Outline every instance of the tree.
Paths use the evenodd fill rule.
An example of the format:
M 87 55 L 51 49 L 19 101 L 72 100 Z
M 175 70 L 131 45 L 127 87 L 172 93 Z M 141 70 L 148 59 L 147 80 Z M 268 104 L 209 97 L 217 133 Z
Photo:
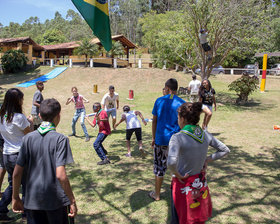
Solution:
M 249 75 L 242 75 L 242 77 L 234 81 L 228 86 L 230 91 L 235 91 L 238 96 L 236 103 L 241 104 L 243 104 L 247 102 L 248 100 L 248 96 L 255 91 L 258 87 L 259 79 L 255 76 L 250 77 Z
M 88 57 L 90 57 L 97 56 L 99 53 L 99 49 L 98 45 L 94 44 L 91 43 L 89 39 L 84 39 L 80 44 L 80 46 L 74 50 L 74 54 L 77 55 L 85 55 L 85 67 L 87 67 L 87 61 Z
M 28 58 L 27 60 L 27 58 L 22 50 L 9 50 L 5 52 L 1 59 L 2 61 L 3 71 L 6 73 L 13 73 L 17 72 L 21 70 L 26 66 Z
M 43 35 L 41 40 L 40 43 L 46 45 L 54 44 L 66 42 L 67 39 L 66 38 L 62 32 L 60 30 L 56 29 L 50 29 L 52 30 L 47 30 Z

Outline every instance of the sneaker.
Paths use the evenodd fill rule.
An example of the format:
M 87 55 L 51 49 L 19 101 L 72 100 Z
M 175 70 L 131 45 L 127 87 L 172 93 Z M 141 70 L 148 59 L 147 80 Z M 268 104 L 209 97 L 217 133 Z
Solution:
M 72 133 L 73 134 L 69 134 L 68 137 L 76 136 L 76 134 Z
M 105 159 L 97 163 L 97 165 L 103 165 L 110 164 L 110 162 L 108 158 Z
M 128 153 L 124 156 L 128 157 L 131 157 L 131 153 Z
M 9 223 L 15 221 L 14 218 L 9 217 L 6 213 L 2 213 L 4 214 L 0 214 L 0 222 L 3 223 Z
M 103 150 L 103 151 L 106 156 L 108 153 L 106 149 Z
M 86 137 L 85 142 L 91 141 L 90 140 L 90 138 L 88 137 Z

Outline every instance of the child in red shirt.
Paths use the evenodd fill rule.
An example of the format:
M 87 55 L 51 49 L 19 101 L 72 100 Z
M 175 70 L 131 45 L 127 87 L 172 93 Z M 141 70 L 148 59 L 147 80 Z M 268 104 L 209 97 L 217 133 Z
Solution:
M 92 123 L 86 115 L 86 119 L 91 126 L 94 127 L 95 127 L 97 123 L 99 127 L 99 132 L 93 146 L 96 152 L 101 159 L 103 161 L 98 162 L 97 165 L 102 165 L 109 164 L 110 162 L 106 155 L 107 155 L 107 150 L 103 147 L 102 143 L 111 132 L 110 124 L 109 124 L 108 120 L 108 116 L 106 112 L 107 111 L 102 110 L 101 105 L 101 104 L 97 102 L 98 103 L 94 103 L 93 107 L 93 111 L 96 113 L 94 117 L 94 121 L 93 119 Z

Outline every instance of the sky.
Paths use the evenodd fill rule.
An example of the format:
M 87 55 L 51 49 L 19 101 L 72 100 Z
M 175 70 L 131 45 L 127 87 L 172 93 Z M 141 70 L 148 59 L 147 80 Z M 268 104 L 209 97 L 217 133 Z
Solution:
M 40 20 L 41 23 L 44 23 L 46 19 L 53 19 L 56 11 L 57 11 L 65 18 L 68 10 L 71 9 L 78 12 L 73 4 L 71 0 L 0 0 L 0 23 L 5 26 L 8 26 L 10 22 L 13 22 L 21 24 L 27 19 L 32 16 L 34 17 L 37 16 Z

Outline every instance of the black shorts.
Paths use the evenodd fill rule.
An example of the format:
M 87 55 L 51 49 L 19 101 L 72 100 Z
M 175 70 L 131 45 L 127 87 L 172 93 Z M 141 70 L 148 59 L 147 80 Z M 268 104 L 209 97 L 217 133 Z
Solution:
M 204 50 L 206 52 L 211 50 L 211 48 L 208 43 L 209 42 L 202 44 L 202 47 Z
M 66 206 L 55 210 L 31 210 L 27 209 L 26 211 L 27 219 L 28 224 L 51 224 L 49 223 L 56 224 L 74 224 L 74 218 L 72 218 L 68 217 L 69 210 L 70 206 Z
M 131 137 L 133 133 L 134 131 L 137 139 L 137 141 L 141 141 L 142 139 L 142 133 L 141 128 L 134 128 L 132 129 L 126 129 L 126 140 L 130 141 Z

